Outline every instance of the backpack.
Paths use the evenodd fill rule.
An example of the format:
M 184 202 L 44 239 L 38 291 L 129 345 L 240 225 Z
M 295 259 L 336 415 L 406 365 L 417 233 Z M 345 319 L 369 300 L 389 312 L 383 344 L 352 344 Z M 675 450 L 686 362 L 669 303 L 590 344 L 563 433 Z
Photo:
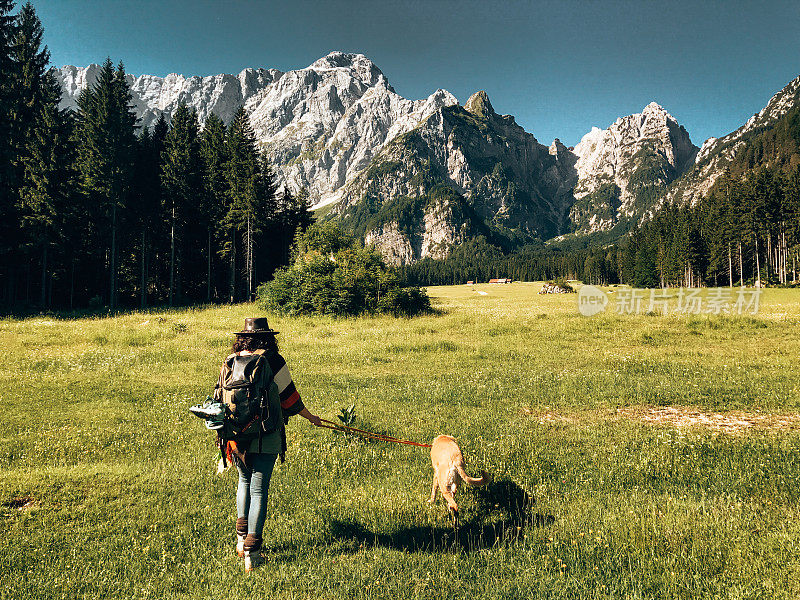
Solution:
M 245 355 L 233 354 L 227 357 L 221 371 L 219 381 L 215 390 L 215 399 L 222 402 L 226 408 L 222 427 L 218 432 L 221 439 L 235 442 L 238 447 L 247 449 L 252 441 L 283 428 L 284 422 L 277 385 L 274 380 L 274 375 L 263 350 L 256 350 L 253 354 Z

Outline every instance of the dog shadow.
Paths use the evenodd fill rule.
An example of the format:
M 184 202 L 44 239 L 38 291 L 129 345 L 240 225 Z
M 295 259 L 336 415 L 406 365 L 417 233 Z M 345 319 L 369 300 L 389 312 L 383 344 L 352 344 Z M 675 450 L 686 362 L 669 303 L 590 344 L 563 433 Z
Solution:
M 388 533 L 371 531 L 363 525 L 353 520 L 329 519 L 330 535 L 337 540 L 350 540 L 356 547 L 381 547 L 410 552 L 458 549 L 470 552 L 493 546 L 498 543 L 520 539 L 527 528 L 546 526 L 556 521 L 554 516 L 531 512 L 535 499 L 513 481 L 503 479 L 474 489 L 474 506 L 470 508 L 468 517 L 462 520 L 457 529 L 453 526 L 417 527 L 402 528 Z

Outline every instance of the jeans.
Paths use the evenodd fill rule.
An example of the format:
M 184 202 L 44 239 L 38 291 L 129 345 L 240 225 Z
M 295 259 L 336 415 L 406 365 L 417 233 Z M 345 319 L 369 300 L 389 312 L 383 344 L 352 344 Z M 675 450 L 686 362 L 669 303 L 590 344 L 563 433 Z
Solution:
M 243 464 L 237 459 L 236 463 L 239 473 L 239 478 L 237 492 L 237 517 L 242 518 L 246 517 L 248 522 L 248 534 L 261 537 L 265 521 L 269 483 L 277 456 L 276 454 L 254 453 L 248 453 L 248 460 L 249 466 Z

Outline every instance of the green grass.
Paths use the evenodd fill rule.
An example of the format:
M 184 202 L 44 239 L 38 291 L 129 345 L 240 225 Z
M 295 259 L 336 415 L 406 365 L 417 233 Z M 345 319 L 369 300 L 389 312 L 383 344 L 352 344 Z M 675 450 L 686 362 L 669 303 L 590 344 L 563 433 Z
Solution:
M 800 409 L 800 291 L 766 290 L 758 317 L 579 316 L 574 295 L 537 295 L 539 284 L 477 286 L 487 297 L 465 286 L 428 289 L 443 314 L 410 320 L 381 317 L 343 320 L 269 317 L 308 408 L 330 419 L 354 401 L 361 426 L 420 442 L 445 432 L 459 438 L 471 472 L 486 468 L 495 478 L 487 489 L 459 489 L 462 527 L 456 538 L 443 503 L 427 506 L 431 473 L 427 452 L 417 448 L 354 440 L 296 419 L 290 424 L 288 461 L 275 469 L 265 530 L 268 566 L 248 577 L 233 552 L 235 476 L 216 477 L 210 435 L 186 408 L 210 392 L 235 330 L 257 309 L 249 305 L 122 316 L 112 319 L 58 320 L 46 317 L 0 321 L 1 382 L 0 457 L 0 598 L 222 598 L 278 595 L 284 598 L 797 598 L 800 592 L 800 433 L 790 429 L 753 428 L 736 434 L 652 424 L 619 415 L 619 407 L 686 406 L 703 411 L 795 415 Z

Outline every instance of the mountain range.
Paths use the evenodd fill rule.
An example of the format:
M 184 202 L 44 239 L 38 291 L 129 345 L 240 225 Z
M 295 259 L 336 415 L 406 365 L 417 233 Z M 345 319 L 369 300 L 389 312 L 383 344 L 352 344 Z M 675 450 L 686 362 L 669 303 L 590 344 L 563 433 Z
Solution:
M 619 118 L 606 129 L 592 128 L 573 149 L 556 139 L 547 147 L 516 123 L 513 116 L 496 114 L 485 91 L 475 92 L 462 107 L 451 93 L 438 89 L 422 100 L 409 100 L 397 94 L 379 68 L 363 55 L 333 52 L 302 69 L 284 72 L 274 69 L 246 69 L 239 74 L 201 77 L 128 75 L 134 109 L 141 126 L 151 126 L 162 113 L 169 118 L 182 102 L 197 111 L 201 125 L 212 111 L 227 122 L 240 105 L 244 106 L 261 149 L 268 153 L 283 184 L 295 190 L 306 186 L 315 204 L 365 240 L 376 245 L 394 264 L 407 264 L 426 257 L 443 258 L 455 244 L 480 234 L 506 249 L 562 236 L 625 231 L 647 218 L 666 201 L 696 202 L 707 192 L 750 135 L 768 128 L 799 102 L 800 78 L 791 82 L 743 126 L 725 137 L 709 139 L 698 149 L 687 132 L 663 107 L 651 102 L 639 113 Z M 55 71 L 63 90 L 62 107 L 75 108 L 79 91 L 95 82 L 100 66 L 64 67 Z

